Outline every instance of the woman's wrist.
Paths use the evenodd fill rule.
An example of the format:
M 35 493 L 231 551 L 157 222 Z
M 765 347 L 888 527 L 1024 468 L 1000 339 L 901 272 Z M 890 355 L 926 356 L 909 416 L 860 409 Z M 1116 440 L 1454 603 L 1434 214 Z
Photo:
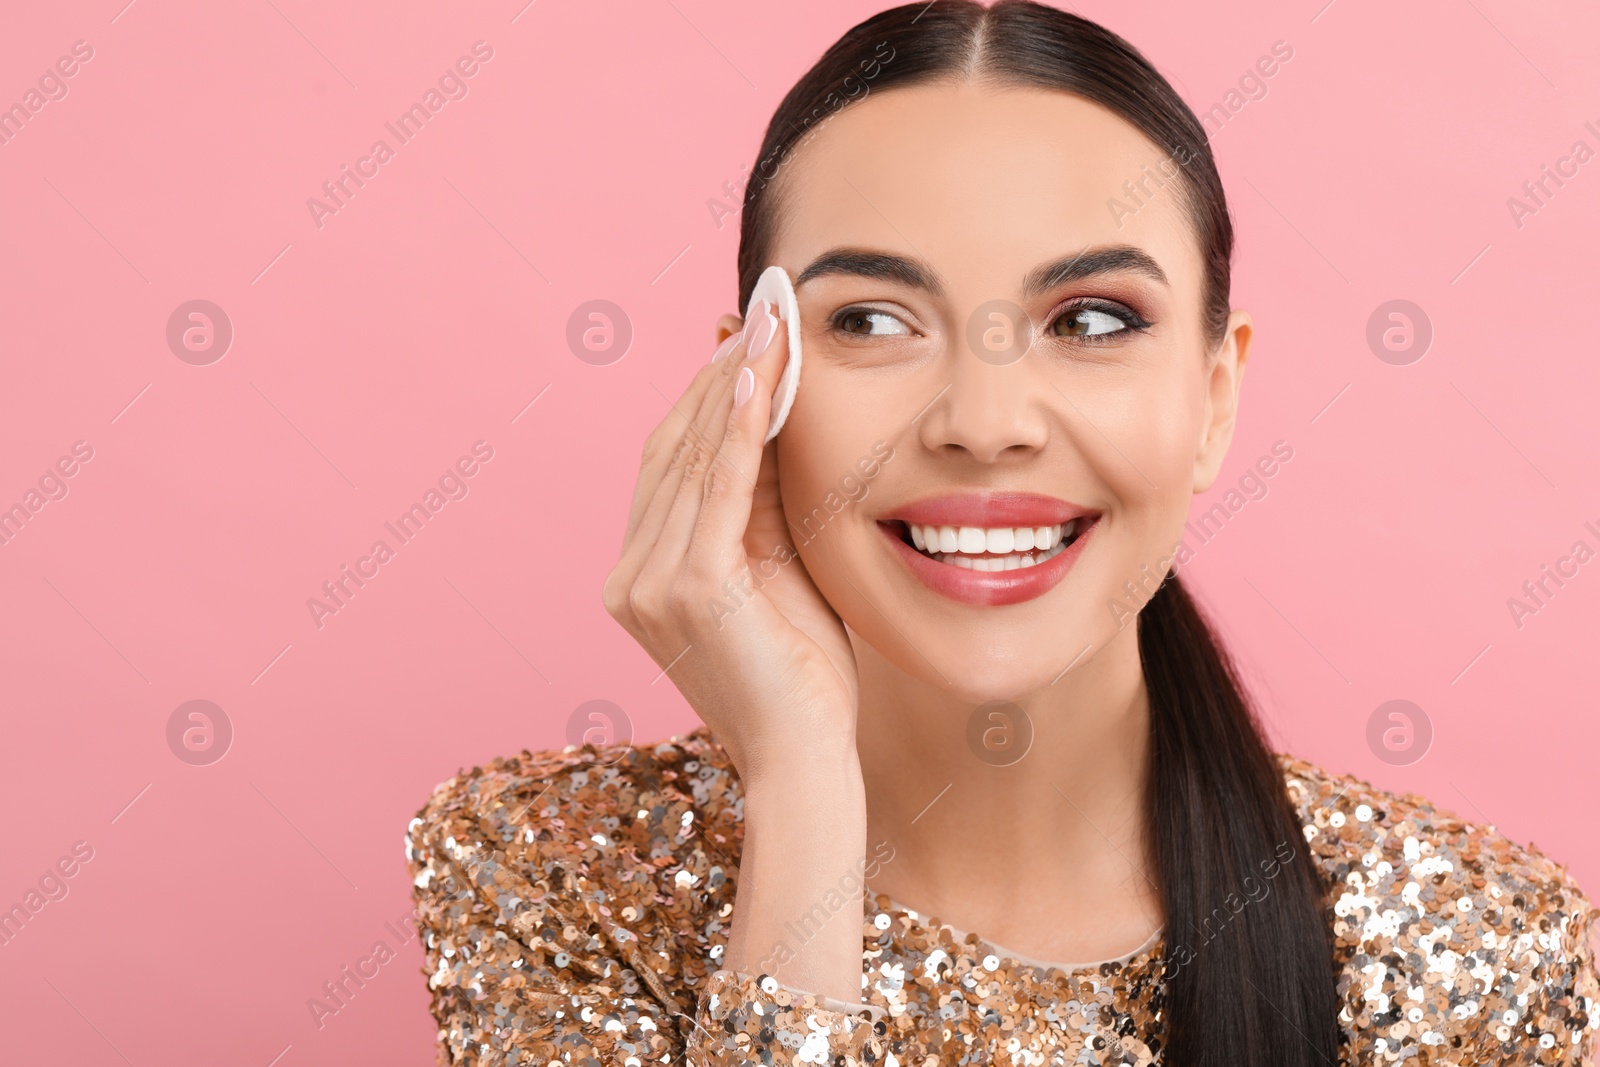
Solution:
M 823 801 L 858 799 L 864 809 L 864 788 L 861 768 L 853 731 L 839 731 L 837 735 L 820 735 L 816 730 L 806 730 L 802 736 L 784 739 L 768 739 L 747 749 L 736 762 L 747 804 L 773 799 L 775 806 L 813 797 Z
M 866 808 L 859 767 L 854 759 L 833 761 L 815 757 L 781 767 L 770 767 L 757 786 L 745 794 L 745 832 L 739 882 L 725 958 L 727 968 L 750 974 L 768 974 L 789 987 L 850 1002 L 860 1001 L 864 873 L 866 862 Z
M 864 783 L 858 758 L 853 749 L 844 755 L 829 755 L 818 752 L 805 752 L 759 761 L 751 774 L 742 778 L 747 828 L 753 814 L 757 821 L 769 814 L 775 817 L 790 816 L 802 811 L 822 813 L 831 810 L 847 815 L 858 809 L 864 821 L 865 811 Z

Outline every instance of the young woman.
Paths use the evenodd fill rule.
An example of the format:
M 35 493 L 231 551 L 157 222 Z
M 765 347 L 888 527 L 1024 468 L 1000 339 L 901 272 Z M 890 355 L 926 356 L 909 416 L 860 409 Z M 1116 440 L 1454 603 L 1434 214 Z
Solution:
M 1130 45 L 1091 22 L 1033 3 L 936 0 L 888 10 L 848 31 L 787 95 L 768 128 L 742 207 L 739 308 L 772 263 L 795 280 L 803 376 L 783 430 L 766 444 L 773 390 L 790 356 L 789 325 L 771 303 L 718 323 L 719 348 L 647 441 L 619 562 L 604 583 L 604 604 L 676 684 L 707 726 L 658 745 L 589 747 L 498 760 L 443 783 L 409 828 L 442 1062 L 482 1064 L 1248 1064 L 1592 1062 L 1597 1012 L 1592 908 L 1560 866 L 1482 826 L 1267 749 L 1234 671 L 1173 570 L 1191 496 L 1212 485 L 1229 444 L 1252 336 L 1251 318 L 1228 303 L 1232 227 L 1203 128 L 1173 90 Z

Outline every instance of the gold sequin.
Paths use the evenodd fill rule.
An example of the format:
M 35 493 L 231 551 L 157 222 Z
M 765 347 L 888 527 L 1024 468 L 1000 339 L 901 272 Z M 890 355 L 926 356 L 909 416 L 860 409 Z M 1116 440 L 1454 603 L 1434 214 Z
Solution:
M 863 1003 L 855 1007 L 786 988 L 767 976 L 720 970 L 738 877 L 744 803 L 738 779 L 721 747 L 704 730 L 651 747 L 568 750 L 503 758 L 442 783 L 408 828 L 407 851 L 422 928 L 441 1064 L 823 1064 L 935 1067 L 963 1064 L 1157 1064 L 1161 1035 L 1161 941 L 1123 961 L 1065 970 L 1022 963 L 972 933 L 957 941 L 949 928 L 878 898 L 868 903 L 863 929 Z M 1311 852 L 1330 889 L 1345 1064 L 1589 1064 L 1600 1019 L 1593 908 L 1559 864 L 1485 826 L 1467 823 L 1410 794 L 1391 794 L 1289 757 L 1279 758 Z

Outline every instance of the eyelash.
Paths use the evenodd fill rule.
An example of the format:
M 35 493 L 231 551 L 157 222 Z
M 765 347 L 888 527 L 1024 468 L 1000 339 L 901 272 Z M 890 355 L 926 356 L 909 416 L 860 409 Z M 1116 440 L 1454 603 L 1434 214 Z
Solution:
M 1050 337 L 1056 325 L 1066 319 L 1086 311 L 1095 311 L 1111 316 L 1123 324 L 1123 329 L 1071 338 L 1079 343 L 1094 344 L 1111 343 L 1119 334 L 1143 332 L 1154 325 L 1126 306 L 1108 301 L 1093 299 L 1081 299 L 1062 306 L 1047 320 L 1043 333 Z M 830 321 L 830 326 L 837 333 L 857 338 L 871 335 L 842 329 L 844 321 L 853 316 L 888 316 L 897 320 L 909 330 L 909 326 L 894 313 L 878 308 L 862 306 L 852 306 L 839 310 Z M 1066 335 L 1052 335 L 1067 340 Z
M 909 326 L 892 313 L 882 309 L 863 306 L 851 306 L 840 310 L 830 319 L 830 326 L 834 332 L 850 337 L 864 337 L 869 335 L 843 329 L 843 324 L 846 319 L 854 316 L 858 316 L 870 318 L 874 316 L 887 316 L 901 322 L 909 330 Z
M 1120 304 L 1096 299 L 1082 299 L 1066 304 L 1048 320 L 1044 331 L 1047 336 L 1054 336 L 1066 339 L 1065 335 L 1051 334 L 1057 324 L 1085 311 L 1093 311 L 1108 315 L 1122 323 L 1124 328 L 1101 334 L 1088 335 L 1071 339 L 1079 343 L 1098 344 L 1109 343 L 1123 333 L 1140 333 L 1148 329 L 1152 324 L 1130 308 Z

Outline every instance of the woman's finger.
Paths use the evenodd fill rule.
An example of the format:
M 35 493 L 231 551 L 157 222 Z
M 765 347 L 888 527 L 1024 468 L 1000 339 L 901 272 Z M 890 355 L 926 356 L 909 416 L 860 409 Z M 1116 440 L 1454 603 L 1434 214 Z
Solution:
M 704 566 L 714 573 L 737 573 L 750 557 L 746 544 L 757 494 L 765 489 L 775 491 L 775 486 L 763 486 L 763 479 L 775 480 L 775 468 L 764 465 L 773 394 L 788 359 L 785 331 L 782 339 L 771 344 L 768 351 L 747 364 L 755 379 L 749 400 L 732 408 L 726 425 L 723 444 L 704 479 L 702 503 L 690 541 L 688 566 Z M 776 534 L 783 543 L 789 540 L 787 530 L 777 530 Z M 760 551 L 771 551 L 777 545 L 765 545 Z M 736 400 L 741 393 L 736 385 Z
M 744 563 L 743 534 L 767 423 L 755 426 L 756 412 L 770 412 L 771 394 L 787 352 L 787 332 L 774 312 L 764 319 L 756 318 L 745 332 L 751 346 L 760 348 L 755 359 L 746 359 L 734 381 L 734 388 L 712 414 L 706 429 L 713 446 L 693 468 L 686 467 L 681 485 L 660 533 L 655 539 L 654 556 L 674 572 L 681 571 L 687 561 L 703 565 L 702 574 L 719 578 L 731 575 Z M 736 495 L 731 507 L 735 513 L 741 499 L 744 504 L 743 514 L 728 514 L 714 533 L 715 543 L 700 544 L 700 519 L 709 483 L 720 496 L 725 490 Z M 753 437 L 754 445 L 746 444 L 745 436 Z
M 635 610 L 637 581 L 680 483 L 685 442 L 692 443 L 697 430 L 694 423 L 719 394 L 729 388 L 730 366 L 743 356 L 742 335 L 738 332 L 725 339 L 706 366 L 702 367 L 645 442 L 624 539 L 618 560 L 602 585 L 602 598 L 607 611 L 635 636 L 640 636 L 640 621 Z
M 711 364 L 708 385 L 692 415 L 682 410 L 672 413 L 681 426 L 675 446 L 665 458 L 666 464 L 605 586 L 608 610 L 632 631 L 641 632 L 646 621 L 639 618 L 638 603 L 654 600 L 653 591 L 641 582 L 657 550 L 657 541 L 679 491 L 687 469 L 703 461 L 710 449 L 707 443 L 707 425 L 714 412 L 727 405 L 745 349 L 742 340 L 726 348 L 719 362 Z
M 699 370 L 678 400 L 646 439 L 643 449 L 624 539 L 624 551 L 632 539 L 647 508 L 693 420 L 693 414 L 699 411 L 707 395 L 719 379 L 722 359 L 736 358 L 742 354 L 742 334 L 736 331 L 719 345 L 708 364 Z
M 745 348 L 739 342 L 719 361 L 711 366 L 712 376 L 697 408 L 672 412 L 671 417 L 679 420 L 681 427 L 671 453 L 665 457 L 665 467 L 646 504 L 636 526 L 623 551 L 623 565 L 637 572 L 655 549 L 656 542 L 680 490 L 687 470 L 704 463 L 709 453 L 715 450 L 715 441 L 708 434 L 716 414 L 728 404 Z

